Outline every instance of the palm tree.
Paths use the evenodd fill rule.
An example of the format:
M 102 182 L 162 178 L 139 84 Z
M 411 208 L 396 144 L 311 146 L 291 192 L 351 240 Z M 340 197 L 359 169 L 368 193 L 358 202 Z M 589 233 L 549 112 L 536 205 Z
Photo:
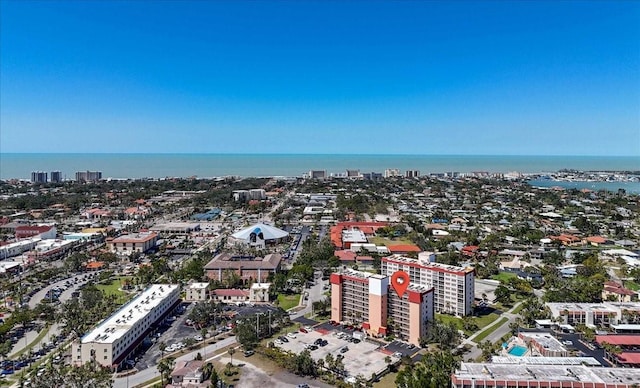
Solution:
M 207 350 L 206 349 L 206 337 L 208 333 L 208 329 L 206 327 L 202 327 L 200 331 L 202 337 L 203 349 Z M 206 358 L 206 352 L 205 354 L 205 360 Z
M 230 364 L 233 365 L 233 355 L 235 352 L 235 348 L 230 348 L 228 351 L 229 356 L 230 354 L 231 360 Z
M 164 356 L 164 351 L 166 350 L 167 346 L 167 344 L 166 343 L 162 341 L 163 342 L 159 342 L 158 347 L 161 352 L 161 360 Z

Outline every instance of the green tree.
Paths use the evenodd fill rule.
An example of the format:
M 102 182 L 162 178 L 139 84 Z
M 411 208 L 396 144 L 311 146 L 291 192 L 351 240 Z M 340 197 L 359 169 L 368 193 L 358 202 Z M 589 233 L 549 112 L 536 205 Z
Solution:
M 230 354 L 230 360 L 231 358 L 230 364 L 233 365 L 233 356 L 235 352 L 235 348 L 230 348 L 228 351 L 229 356 Z
M 398 372 L 395 382 L 397 387 L 404 388 L 411 388 L 415 387 L 428 388 L 439 388 L 451 386 L 450 376 L 459 365 L 458 361 L 450 352 L 440 351 L 438 352 L 431 352 L 427 354 L 417 363 L 410 368 L 405 368 Z
M 295 357 L 294 362 L 294 373 L 298 375 L 307 376 L 314 376 L 314 377 L 318 375 L 318 371 L 317 367 L 308 350 L 304 350 Z
M 165 386 L 164 382 L 166 381 L 169 382 L 170 380 L 171 372 L 173 371 L 175 359 L 172 357 L 169 357 L 162 359 L 158 364 L 157 368 L 161 375 L 161 380 L 163 388 Z
M 499 285 L 495 290 L 494 292 L 495 298 L 496 301 L 503 304 L 504 305 L 510 305 L 511 303 L 511 292 L 508 288 L 503 285 Z

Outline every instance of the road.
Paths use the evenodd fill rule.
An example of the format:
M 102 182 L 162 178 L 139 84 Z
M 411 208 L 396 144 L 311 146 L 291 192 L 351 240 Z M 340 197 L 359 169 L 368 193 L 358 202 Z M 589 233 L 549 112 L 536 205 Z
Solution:
M 160 374 L 156 366 L 154 366 L 138 372 L 130 376 L 117 378 L 114 381 L 114 388 L 126 388 L 135 386 L 144 383 L 160 376 Z M 209 361 L 221 357 L 222 355 L 211 357 L 207 356 L 225 347 L 236 343 L 236 337 L 232 336 L 221 340 L 217 343 L 206 346 L 204 349 L 199 348 L 176 358 L 176 362 L 183 360 L 193 360 L 199 352 L 201 354 Z
M 304 290 L 309 293 L 308 300 L 305 302 L 303 297 L 301 297 L 301 303 L 304 303 L 304 307 L 300 310 L 291 315 L 291 319 L 294 319 L 303 316 L 308 313 L 312 313 L 312 304 L 313 302 L 321 300 L 326 297 L 324 294 L 325 290 L 323 289 L 323 285 L 328 283 L 328 281 L 322 281 L 322 271 L 316 271 L 315 276 L 314 285 L 310 288 Z
M 498 324 L 498 323 L 503 316 L 509 319 L 502 324 L 484 339 L 480 342 L 489 341 L 494 343 L 511 331 L 509 325 L 520 315 L 511 313 L 523 302 L 518 302 L 509 310 L 500 315 L 494 322 L 463 341 L 461 345 L 471 345 L 472 347 L 469 352 L 466 353 L 464 357 L 467 360 L 474 360 L 480 356 L 482 352 L 477 346 L 477 342 L 474 342 L 474 338 L 485 330 Z

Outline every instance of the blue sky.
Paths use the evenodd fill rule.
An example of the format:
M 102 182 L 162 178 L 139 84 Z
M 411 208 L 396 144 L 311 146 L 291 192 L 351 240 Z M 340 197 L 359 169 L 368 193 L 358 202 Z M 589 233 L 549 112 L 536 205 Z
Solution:
M 556 2 L 534 1 L 462 2 L 406 1 L 402 2 L 198 1 L 44 1 L 40 2 L 0 0 L 0 152 L 346 153 L 385 154 L 640 155 L 640 2 Z

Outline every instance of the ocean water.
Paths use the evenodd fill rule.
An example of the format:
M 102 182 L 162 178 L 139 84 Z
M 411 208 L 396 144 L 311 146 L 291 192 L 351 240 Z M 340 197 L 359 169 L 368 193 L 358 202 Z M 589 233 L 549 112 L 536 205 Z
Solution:
M 532 186 L 545 188 L 556 187 L 561 187 L 567 189 L 575 189 L 579 190 L 586 189 L 593 191 L 608 190 L 606 191 L 616 192 L 620 189 L 624 189 L 626 193 L 633 194 L 640 194 L 640 182 L 602 182 L 580 181 L 557 181 L 546 179 L 539 179 L 537 180 L 531 180 L 527 182 Z
M 554 172 L 564 168 L 580 170 L 640 170 L 640 160 L 636 157 L 551 156 L 518 156 L 388 155 L 262 154 L 49 154 L 23 153 L 1 153 L 0 158 L 0 179 L 29 179 L 31 171 L 60 171 L 68 179 L 73 179 L 76 171 L 97 170 L 103 172 L 103 178 L 131 178 L 198 177 L 203 178 L 232 175 L 239 176 L 299 176 L 310 170 L 326 170 L 328 174 L 343 172 L 347 169 L 357 169 L 363 172 L 382 172 L 390 167 L 402 170 L 419 170 L 421 175 L 440 172 L 471 172 L 476 171 L 499 172 L 519 171 L 524 173 L 545 172 Z

